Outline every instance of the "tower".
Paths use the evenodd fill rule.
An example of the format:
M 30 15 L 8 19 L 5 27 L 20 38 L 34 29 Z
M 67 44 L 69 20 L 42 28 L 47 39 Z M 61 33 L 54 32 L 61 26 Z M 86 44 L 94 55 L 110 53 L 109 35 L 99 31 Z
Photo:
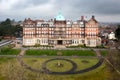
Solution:
M 54 38 L 56 41 L 55 40 L 55 45 L 65 45 L 66 44 L 65 40 L 66 36 L 66 21 L 64 17 L 65 16 L 63 16 L 61 11 L 59 11 L 58 15 L 55 17 L 54 22 Z

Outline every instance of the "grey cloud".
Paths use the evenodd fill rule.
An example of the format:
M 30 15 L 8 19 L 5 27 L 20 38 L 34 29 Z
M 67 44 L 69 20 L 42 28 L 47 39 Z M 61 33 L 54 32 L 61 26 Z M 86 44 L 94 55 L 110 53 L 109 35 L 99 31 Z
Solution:
M 81 8 L 80 7 L 84 9 L 86 10 L 84 11 L 90 12 L 88 11 L 100 14 L 114 14 L 112 15 L 116 14 L 120 14 L 120 1 L 118 0 L 98 0 L 100 1 L 96 0 L 82 0 L 84 1 L 80 1 L 79 3 L 75 3 L 77 4 L 73 7 L 77 8 Z
M 100 3 L 95 7 L 94 8 L 97 13 L 106 14 L 114 14 L 112 15 L 120 14 L 120 1 L 115 1 L 117 0 L 112 1 L 112 0 L 108 2 L 106 1 L 102 3 Z
M 36 6 L 47 3 L 48 2 L 50 1 L 48 0 L 25 0 L 25 2 L 22 2 L 22 1 L 19 3 L 14 5 L 13 8 L 15 9 L 18 8 L 16 9 L 21 9 L 24 8 L 22 9 L 29 7 L 31 7 L 31 5 L 34 6 Z
M 75 18 L 75 19 L 82 15 L 90 14 L 93 13 L 97 15 L 101 15 L 105 16 L 105 15 L 109 16 L 113 16 L 118 15 L 120 16 L 120 0 L 52 0 L 54 2 L 50 2 L 51 0 L 25 0 L 25 3 L 24 1 L 22 2 L 21 0 L 21 2 L 14 5 L 13 4 L 13 9 L 12 9 L 11 11 L 10 9 L 11 13 L 11 14 L 8 14 L 11 15 L 13 17 L 15 17 L 16 15 L 16 13 L 15 16 L 12 15 L 13 14 L 12 11 L 13 10 L 14 13 L 14 10 L 15 11 L 20 11 L 22 15 L 20 16 L 24 18 L 26 13 L 22 12 L 22 10 L 24 10 L 26 8 L 30 9 L 28 8 L 31 7 L 31 4 L 33 7 L 45 4 L 49 4 L 52 5 L 53 8 L 49 8 L 53 10 L 51 10 L 44 12 L 42 11 L 44 10 L 41 10 L 36 13 L 39 13 L 34 16 L 38 17 L 43 17 L 47 16 L 49 18 L 57 15 L 57 12 L 61 9 L 65 18 L 71 18 L 71 19 Z M 32 15 L 29 15 L 30 17 L 33 16 L 35 15 L 34 14 L 35 12 L 30 11 Z M 1 3 L 1 0 L 0 1 Z
M 50 0 L 29 0 L 26 2 L 31 3 L 35 5 L 43 4 L 48 2 Z
M 54 5 L 55 9 L 63 9 L 61 10 L 72 12 L 72 11 L 74 12 L 91 13 L 93 12 L 99 14 L 120 14 L 120 7 L 119 9 L 120 5 L 119 6 L 120 2 L 119 0 L 55 0 L 55 2 L 51 5 Z M 26 0 L 26 2 L 24 3 L 19 3 L 15 5 L 14 4 L 14 9 L 18 8 L 17 9 L 23 8 L 23 9 L 32 6 L 30 5 L 35 6 L 37 6 L 42 4 L 49 3 L 50 0 Z
M 84 12 L 82 13 L 89 13 L 90 12 L 91 13 L 92 12 L 100 14 L 120 14 L 120 1 L 118 0 L 68 0 L 70 1 L 66 0 L 58 0 L 60 1 L 56 1 L 56 6 L 58 7 L 62 7 L 62 8 L 66 7 L 64 8 L 69 7 L 67 8 L 71 9 L 71 11 L 77 10 L 82 11 Z

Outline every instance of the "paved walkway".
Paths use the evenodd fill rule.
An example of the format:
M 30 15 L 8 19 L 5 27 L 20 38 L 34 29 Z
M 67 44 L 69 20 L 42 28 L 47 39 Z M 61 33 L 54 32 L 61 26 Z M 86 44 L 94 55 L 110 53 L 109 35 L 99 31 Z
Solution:
M 20 50 L 22 51 L 18 54 L 22 56 L 24 55 L 26 50 Z
M 94 49 L 95 52 L 97 57 L 101 57 L 100 51 L 98 50 L 96 50 Z

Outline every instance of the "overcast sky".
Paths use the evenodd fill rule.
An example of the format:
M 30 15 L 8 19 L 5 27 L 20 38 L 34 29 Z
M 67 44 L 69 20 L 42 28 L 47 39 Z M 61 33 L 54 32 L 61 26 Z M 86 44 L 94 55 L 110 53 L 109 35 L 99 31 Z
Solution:
M 83 15 L 85 16 L 85 19 L 88 19 L 92 16 L 90 15 L 95 15 L 95 16 L 98 21 L 107 22 L 120 22 L 120 0 L 0 0 L 0 21 L 3 20 L 5 20 L 7 18 L 18 20 L 24 20 L 25 18 L 29 18 L 29 17 L 33 19 L 46 19 L 44 20 L 52 19 L 58 14 L 59 10 L 61 10 L 63 15 L 64 16 L 66 20 L 78 20 L 82 14 Z

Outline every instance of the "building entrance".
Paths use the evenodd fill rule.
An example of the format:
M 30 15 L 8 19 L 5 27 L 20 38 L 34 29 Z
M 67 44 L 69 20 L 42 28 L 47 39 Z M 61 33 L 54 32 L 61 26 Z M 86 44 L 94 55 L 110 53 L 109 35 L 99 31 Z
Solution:
M 57 43 L 58 45 L 62 45 L 63 43 L 63 41 L 62 40 L 58 40 Z

